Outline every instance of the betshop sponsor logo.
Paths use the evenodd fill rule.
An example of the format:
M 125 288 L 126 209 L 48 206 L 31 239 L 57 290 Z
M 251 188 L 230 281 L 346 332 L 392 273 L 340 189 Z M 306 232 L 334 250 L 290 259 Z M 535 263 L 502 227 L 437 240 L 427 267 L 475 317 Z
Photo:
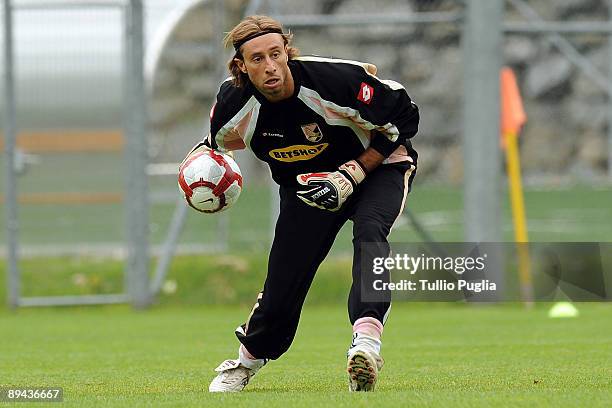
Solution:
M 328 147 L 328 142 L 315 145 L 294 145 L 283 148 L 275 149 L 269 152 L 270 157 L 283 162 L 292 162 L 305 160 L 309 160 L 317 156 Z

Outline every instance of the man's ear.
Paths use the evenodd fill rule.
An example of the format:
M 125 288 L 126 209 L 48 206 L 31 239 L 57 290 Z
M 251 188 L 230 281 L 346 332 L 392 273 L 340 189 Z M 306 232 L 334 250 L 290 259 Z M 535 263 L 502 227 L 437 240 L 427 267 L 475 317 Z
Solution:
M 241 72 L 246 74 L 247 72 L 247 70 L 243 60 L 236 58 L 234 60 L 236 63 Z

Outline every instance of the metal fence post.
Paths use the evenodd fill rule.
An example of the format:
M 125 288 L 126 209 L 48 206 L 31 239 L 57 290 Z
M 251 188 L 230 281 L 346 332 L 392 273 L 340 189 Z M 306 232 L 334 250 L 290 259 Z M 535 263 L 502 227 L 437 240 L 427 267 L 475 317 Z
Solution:
M 501 156 L 499 140 L 500 93 L 499 88 L 499 78 L 501 65 L 503 0 L 468 0 L 467 5 L 463 37 L 464 45 L 464 114 L 463 118 L 464 180 L 464 233 L 466 242 L 502 242 L 501 191 Z M 489 267 L 495 278 L 503 278 L 503 263 L 500 256 L 489 255 Z
M 144 78 L 143 59 L 144 51 L 143 8 L 141 0 L 131 0 L 126 4 L 125 13 L 125 63 L 124 88 L 126 143 L 127 179 L 125 202 L 127 215 L 126 220 L 128 247 L 127 278 L 128 290 L 134 307 L 139 308 L 145 307 L 150 303 L 149 280 L 149 209 L 147 167 L 148 157 L 148 147 L 146 135 L 147 117 Z
M 608 150 L 607 154 L 608 176 L 609 182 L 612 183 L 612 93 L 611 89 L 610 80 L 608 80 L 608 108 L 609 106 L 608 115 Z M 608 36 L 609 56 L 609 74 L 608 78 L 612 78 L 612 33 Z M 610 22 L 612 25 L 612 0 L 608 0 L 609 16 Z
M 13 33 L 13 27 L 12 23 L 13 13 L 12 5 L 10 0 L 4 0 L 4 25 L 4 55 L 5 67 L 3 79 L 4 91 L 4 127 L 6 171 L 5 184 L 5 207 L 7 254 L 7 302 L 10 307 L 18 307 L 20 292 L 18 262 L 18 234 L 19 230 L 17 200 L 17 184 L 15 168 L 16 133 L 16 106 L 14 82 Z

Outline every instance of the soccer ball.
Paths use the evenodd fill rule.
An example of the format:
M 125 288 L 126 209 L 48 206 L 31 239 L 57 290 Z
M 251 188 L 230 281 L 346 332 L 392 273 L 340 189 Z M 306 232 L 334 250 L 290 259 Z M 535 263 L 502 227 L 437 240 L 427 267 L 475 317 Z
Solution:
M 179 187 L 189 205 L 196 210 L 205 213 L 213 213 L 223 211 L 229 208 L 237 201 L 242 189 L 242 175 L 236 162 L 228 155 L 209 149 L 192 152 L 179 167 L 178 181 Z

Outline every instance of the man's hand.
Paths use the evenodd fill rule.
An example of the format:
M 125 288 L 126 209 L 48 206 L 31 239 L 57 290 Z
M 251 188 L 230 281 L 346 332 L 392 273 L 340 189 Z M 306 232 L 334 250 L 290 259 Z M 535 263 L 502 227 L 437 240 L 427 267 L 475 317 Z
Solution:
M 339 167 L 338 171 L 332 172 L 325 172 L 301 174 L 297 176 L 298 183 L 303 186 L 297 192 L 297 196 L 308 205 L 322 209 L 333 211 L 338 211 L 347 200 L 359 183 L 365 178 L 366 174 L 364 168 L 357 160 L 352 160 Z

